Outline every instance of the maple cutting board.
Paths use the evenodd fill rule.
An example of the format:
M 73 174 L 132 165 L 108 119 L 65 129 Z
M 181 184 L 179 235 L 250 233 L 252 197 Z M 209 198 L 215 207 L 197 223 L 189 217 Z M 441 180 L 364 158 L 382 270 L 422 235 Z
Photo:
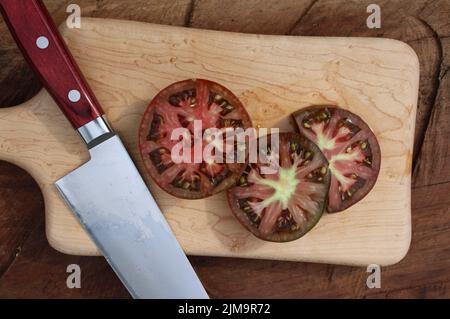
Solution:
M 398 262 L 408 251 L 411 235 L 411 212 L 410 197 L 411 159 L 418 89 L 419 69 L 417 56 L 410 47 L 400 41 L 372 38 L 337 38 L 254 35 L 201 30 L 124 21 L 82 18 L 82 29 L 61 29 L 74 56 L 103 107 L 112 126 L 121 136 L 185 251 L 193 255 L 227 256 L 360 265 L 375 263 L 386 265 Z M 203 200 L 181 200 L 164 193 L 145 176 L 137 148 L 138 126 L 144 110 L 154 95 L 169 84 L 187 78 L 205 78 L 224 84 L 239 96 L 257 126 L 294 130 L 288 114 L 303 107 L 316 104 L 335 104 L 355 112 L 368 122 L 379 140 L 382 156 L 380 175 L 374 188 L 367 197 L 343 213 L 324 216 L 313 230 L 301 239 L 287 243 L 269 243 L 255 238 L 238 223 L 227 206 L 225 193 Z M 28 171 L 38 182 L 45 200 L 47 238 L 53 247 L 64 253 L 82 255 L 97 255 L 98 251 L 60 197 L 52 183 L 88 160 L 89 154 L 84 144 L 46 92 L 42 90 L 37 96 L 22 105 L 0 110 L 0 158 L 18 165 Z

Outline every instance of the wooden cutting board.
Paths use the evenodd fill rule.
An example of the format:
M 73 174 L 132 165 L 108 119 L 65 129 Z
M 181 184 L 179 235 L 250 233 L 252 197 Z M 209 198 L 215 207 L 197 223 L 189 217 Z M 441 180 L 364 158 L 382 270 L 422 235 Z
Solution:
M 409 46 L 399 41 L 373 38 L 336 38 L 252 35 L 201 30 L 123 21 L 82 18 L 82 29 L 61 29 L 72 52 L 106 112 L 110 123 L 121 136 L 142 173 L 143 169 L 137 148 L 138 127 L 142 115 L 149 102 L 158 91 L 173 82 L 189 78 L 205 78 L 222 83 L 238 95 L 250 114 L 255 124 L 264 127 L 279 127 L 283 130 L 295 130 L 288 114 L 303 107 L 316 104 L 337 104 L 356 113 L 366 120 L 376 133 L 382 152 L 381 172 L 375 187 L 365 199 L 343 213 L 324 216 L 313 230 L 300 240 L 282 244 L 265 242 L 254 237 L 239 224 L 228 209 L 224 193 L 204 200 L 181 200 L 164 193 L 148 179 L 146 181 L 185 251 L 192 255 L 225 256 L 360 265 L 374 263 L 385 265 L 398 262 L 408 251 L 411 235 L 411 210 L 410 197 L 411 159 L 418 89 L 419 69 L 417 56 Z M 90 153 L 45 90 L 23 105 L 0 110 L 0 159 L 14 163 L 28 171 L 38 182 L 45 200 L 47 238 L 53 247 L 64 253 L 82 255 L 97 255 L 98 251 L 64 203 L 52 183 L 88 160 Z

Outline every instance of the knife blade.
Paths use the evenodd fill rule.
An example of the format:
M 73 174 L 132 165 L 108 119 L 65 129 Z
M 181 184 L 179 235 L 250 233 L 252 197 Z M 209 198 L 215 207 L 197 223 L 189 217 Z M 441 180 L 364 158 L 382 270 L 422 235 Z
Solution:
M 89 161 L 54 183 L 61 195 L 125 286 L 134 298 L 209 298 L 205 290 L 183 251 L 119 137 L 110 127 L 98 102 L 58 32 L 51 18 L 41 0 L 0 0 L 0 9 L 14 37 L 26 59 L 40 78 L 44 86 L 87 145 L 91 157 Z

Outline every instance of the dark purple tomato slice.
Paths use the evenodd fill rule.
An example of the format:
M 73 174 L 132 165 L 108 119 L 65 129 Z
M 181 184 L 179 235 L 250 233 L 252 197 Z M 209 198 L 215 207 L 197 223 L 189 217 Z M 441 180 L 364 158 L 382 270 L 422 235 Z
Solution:
M 275 152 L 271 149 L 270 138 L 268 138 L 268 155 L 272 158 L 276 168 L 275 173 L 267 174 L 263 173 L 264 166 L 270 166 L 261 162 L 254 164 L 249 164 L 235 187 L 229 189 L 227 193 L 229 203 L 233 213 L 244 226 L 256 236 L 264 240 L 278 242 L 284 242 L 294 240 L 304 235 L 318 222 L 324 210 L 329 187 L 330 177 L 327 161 L 316 145 L 297 133 L 279 133 L 279 152 Z M 280 155 L 274 157 L 275 153 Z
M 295 120 L 301 133 L 319 147 L 329 162 L 329 167 L 332 175 L 329 194 L 327 211 L 331 213 L 342 211 L 353 205 L 366 196 L 373 187 L 377 179 L 380 168 L 380 147 L 374 134 L 367 124 L 357 115 L 343 109 L 331 106 L 320 106 L 300 110 L 293 114 Z
M 187 128 L 192 137 L 194 128 L 194 121 L 200 120 L 204 131 L 209 128 L 216 128 L 221 130 L 240 127 L 245 129 L 252 126 L 250 118 L 239 99 L 229 90 L 220 84 L 211 81 L 199 79 L 191 79 L 175 83 L 162 90 L 151 102 L 145 112 L 140 126 L 139 137 L 139 148 L 146 169 L 154 181 L 165 191 L 179 198 L 192 199 L 204 198 L 227 189 L 234 185 L 246 167 L 246 163 L 221 163 L 209 160 L 198 163 L 192 162 L 175 163 L 172 159 L 173 148 L 179 141 L 170 139 L 174 128 Z M 203 147 L 209 143 L 203 139 Z M 192 153 L 195 147 L 192 142 Z

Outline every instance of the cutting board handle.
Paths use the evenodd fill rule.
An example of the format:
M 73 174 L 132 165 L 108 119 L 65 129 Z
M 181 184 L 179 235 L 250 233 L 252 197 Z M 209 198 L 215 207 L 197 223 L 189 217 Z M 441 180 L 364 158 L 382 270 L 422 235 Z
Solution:
M 41 0 L 0 0 L 0 10 L 14 38 L 26 59 L 37 74 L 45 87 L 75 129 L 79 128 L 104 114 L 102 109 L 66 46 L 53 21 Z

